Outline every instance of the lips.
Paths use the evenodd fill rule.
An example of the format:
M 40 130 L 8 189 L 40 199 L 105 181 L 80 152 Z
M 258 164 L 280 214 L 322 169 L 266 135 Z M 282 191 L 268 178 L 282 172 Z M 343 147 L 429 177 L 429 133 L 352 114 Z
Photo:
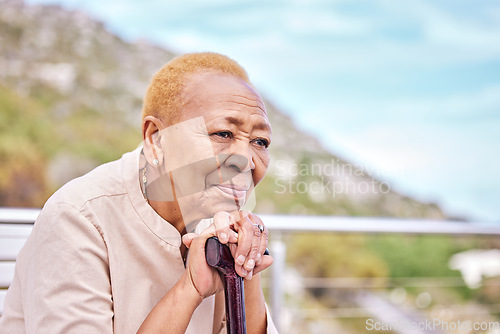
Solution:
M 228 185 L 225 184 L 221 185 L 217 185 L 216 187 L 220 189 L 223 192 L 229 195 L 238 199 L 242 199 L 246 197 L 247 192 L 249 188 L 247 187 L 235 185 Z

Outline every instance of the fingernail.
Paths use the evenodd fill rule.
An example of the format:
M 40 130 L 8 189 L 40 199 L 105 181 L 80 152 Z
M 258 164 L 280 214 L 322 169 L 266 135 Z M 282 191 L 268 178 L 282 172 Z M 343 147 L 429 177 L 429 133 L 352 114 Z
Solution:
M 253 275 L 253 271 L 250 271 L 246 276 L 247 280 L 251 280 Z
M 228 235 L 227 234 L 223 232 L 223 233 L 220 234 L 220 241 L 223 243 L 227 243 L 228 239 Z
M 247 276 L 248 272 L 248 271 L 243 268 L 242 267 L 242 272 L 244 276 Z
M 241 265 L 243 265 L 244 261 L 245 261 L 245 257 L 243 255 L 239 255 L 236 260 L 237 263 Z
M 249 259 L 246 264 L 246 266 L 245 266 L 247 270 L 251 270 L 253 269 L 255 265 L 255 261 L 253 259 Z
M 256 259 L 256 263 L 259 264 L 260 264 L 261 258 L 261 254 L 259 254 L 261 253 L 257 254 Z

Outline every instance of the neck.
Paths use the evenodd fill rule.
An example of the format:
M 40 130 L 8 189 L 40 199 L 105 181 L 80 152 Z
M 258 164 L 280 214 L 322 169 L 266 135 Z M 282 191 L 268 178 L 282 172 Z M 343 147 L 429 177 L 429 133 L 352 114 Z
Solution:
M 176 228 L 182 236 L 186 233 L 186 225 L 183 218 L 179 205 L 176 201 L 149 201 L 149 203 L 154 210 L 164 219 Z
M 181 235 L 181 236 L 188 232 L 192 231 L 200 219 L 188 219 L 194 217 L 183 217 L 180 206 L 176 196 L 174 184 L 170 173 L 161 172 L 161 169 L 155 168 L 151 168 L 146 161 L 144 169 L 142 169 L 139 176 L 144 195 L 150 205 L 156 212 L 159 215 L 177 229 Z

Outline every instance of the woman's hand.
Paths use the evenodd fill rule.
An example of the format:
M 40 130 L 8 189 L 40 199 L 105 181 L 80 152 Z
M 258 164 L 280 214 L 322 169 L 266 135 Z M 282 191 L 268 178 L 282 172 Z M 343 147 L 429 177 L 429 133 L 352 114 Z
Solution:
M 219 212 L 214 216 L 213 223 L 208 227 L 199 235 L 193 233 L 189 233 L 183 236 L 183 242 L 190 250 L 187 271 L 193 285 L 201 297 L 205 298 L 223 289 L 222 282 L 217 271 L 206 263 L 205 254 L 205 244 L 207 239 L 213 236 L 217 236 L 220 242 L 224 244 L 228 244 L 235 260 L 235 270 L 240 276 L 250 280 L 252 276 L 265 269 L 271 265 L 273 261 L 272 257 L 267 255 L 263 255 L 266 249 L 268 241 L 268 233 L 266 228 L 259 217 L 248 211 L 234 211 L 230 213 L 224 212 Z M 263 227 L 263 232 L 259 227 L 259 225 Z
M 214 217 L 214 223 L 217 236 L 220 242 L 224 244 L 228 243 L 235 261 L 235 267 L 237 274 L 249 280 L 254 275 L 270 266 L 273 261 L 272 257 L 267 255 L 263 255 L 267 247 L 268 241 L 268 233 L 267 229 L 260 218 L 256 215 L 246 210 L 241 211 L 234 211 L 230 213 L 224 212 L 217 213 Z
M 189 278 L 190 282 L 196 290 L 199 295 L 202 299 L 206 298 L 214 294 L 223 289 L 222 281 L 217 270 L 209 266 L 206 261 L 205 252 L 205 246 L 207 239 L 215 235 L 215 226 L 213 224 L 208 227 L 199 235 L 192 233 L 188 233 L 181 238 L 183 242 L 189 250 L 189 259 L 185 274 Z

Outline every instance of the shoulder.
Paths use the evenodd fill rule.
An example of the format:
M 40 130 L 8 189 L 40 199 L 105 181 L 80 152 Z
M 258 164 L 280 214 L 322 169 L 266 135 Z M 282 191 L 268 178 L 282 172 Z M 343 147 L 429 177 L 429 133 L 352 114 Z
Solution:
M 40 242 L 55 239 L 62 239 L 69 240 L 76 245 L 86 238 L 95 242 L 101 242 L 104 230 L 103 222 L 107 212 L 113 209 L 116 200 L 127 196 L 122 174 L 123 164 L 123 158 L 131 152 L 124 154 L 121 159 L 101 165 L 84 175 L 72 180 L 59 189 L 48 199 L 35 222 L 32 234 L 34 239 Z
M 117 160 L 101 165 L 84 175 L 68 182 L 53 194 L 46 203 L 43 210 L 53 207 L 66 206 L 73 207 L 76 211 L 80 211 L 88 202 L 103 197 L 109 197 L 126 194 L 126 188 L 124 184 L 122 172 L 122 166 L 125 156 L 135 152 L 129 152 Z

